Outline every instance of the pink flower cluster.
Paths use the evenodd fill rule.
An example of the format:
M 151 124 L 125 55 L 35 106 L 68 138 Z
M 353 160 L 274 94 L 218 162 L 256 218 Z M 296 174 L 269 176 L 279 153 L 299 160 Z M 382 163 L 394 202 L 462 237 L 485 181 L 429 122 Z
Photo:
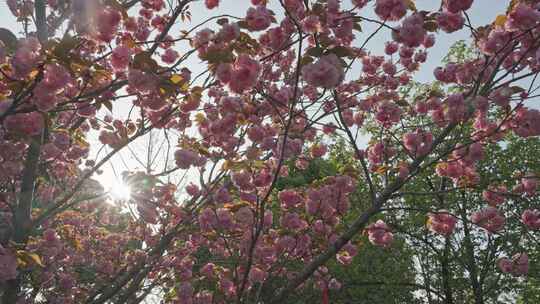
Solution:
M 505 28 L 509 31 L 527 30 L 532 28 L 537 25 L 540 20 L 540 12 L 536 9 L 520 1 L 512 10 L 509 14 L 505 24 Z
M 540 230 L 540 210 L 536 209 L 527 209 L 522 213 L 521 217 L 522 223 L 532 230 Z
M 216 76 L 222 83 L 227 84 L 232 91 L 239 94 L 251 88 L 256 84 L 261 68 L 260 63 L 254 59 L 245 54 L 243 54 L 238 57 L 233 65 L 225 63 L 219 65 L 216 72 Z
M 144 72 L 140 70 L 134 69 L 130 69 L 128 75 L 128 82 L 129 86 L 128 89 L 135 92 L 142 93 L 148 93 L 156 88 L 157 79 L 150 73 Z
M 205 163 L 205 159 L 195 152 L 191 150 L 184 149 L 180 149 L 175 152 L 175 158 L 177 166 L 182 169 L 187 169 L 191 167 L 192 166 L 201 166 Z
M 239 37 L 240 33 L 240 29 L 237 23 L 231 23 L 227 22 L 222 25 L 222 27 L 218 33 L 217 33 L 215 38 L 220 42 L 228 43 L 234 40 Z
M 264 6 L 258 6 L 254 8 L 252 7 L 248 9 L 245 19 L 248 27 L 252 31 L 260 31 L 264 30 L 268 28 L 272 22 L 273 18 L 271 11 Z
M 298 207 L 301 202 L 303 201 L 303 197 L 295 191 L 293 190 L 282 190 L 278 195 L 278 197 L 281 203 L 281 207 L 284 209 L 289 209 L 293 208 Z
M 208 9 L 213 9 L 219 6 L 219 0 L 205 0 L 205 4 Z
M 490 206 L 472 214 L 471 218 L 471 222 L 485 229 L 490 232 L 497 232 L 504 228 L 504 226 L 506 221 L 505 217 L 495 208 Z
M 126 70 L 130 62 L 131 58 L 131 49 L 126 46 L 122 45 L 120 45 L 115 48 L 112 53 L 111 58 L 111 64 L 115 71 L 122 71 Z
M 515 134 L 522 137 L 527 137 L 540 136 L 540 111 L 536 109 L 530 109 L 522 107 L 518 109 L 516 114 L 512 122 L 511 121 L 511 126 Z
M 423 42 L 426 35 L 426 31 L 423 26 L 424 22 L 424 18 L 419 12 L 407 17 L 403 20 L 402 24 L 398 29 L 396 35 L 395 40 L 409 47 L 416 47 L 420 46 Z
M 438 67 L 434 69 L 434 75 L 437 80 L 446 83 L 450 83 L 455 82 L 457 81 L 456 76 L 457 71 L 459 66 L 453 63 L 450 63 L 444 67 Z
M 523 177 L 521 178 L 519 183 L 512 189 L 513 192 L 518 193 L 523 193 L 529 196 L 534 196 L 538 188 L 539 179 L 540 178 L 530 172 Z
M 119 25 L 121 20 L 121 16 L 119 12 L 115 9 L 107 6 L 105 8 L 97 10 L 97 14 L 93 23 L 94 28 L 95 26 L 95 34 L 98 39 L 105 42 L 110 42 L 118 30 Z
M 437 15 L 437 19 L 436 19 L 439 26 L 442 30 L 448 33 L 451 33 L 459 30 L 463 28 L 465 21 L 465 20 L 461 13 L 454 13 L 447 11 L 443 11 Z
M 285 212 L 281 217 L 280 221 L 281 227 L 282 227 L 289 230 L 298 231 L 304 230 L 309 227 L 308 223 L 304 220 L 302 219 L 298 213 L 294 212 Z
M 402 18 L 406 13 L 407 9 L 407 5 L 405 0 L 376 0 L 375 7 L 375 12 L 381 19 L 389 21 L 396 21 Z
M 387 128 L 391 127 L 395 123 L 399 122 L 402 111 L 397 104 L 391 101 L 386 100 L 378 104 L 377 111 L 375 115 L 375 119 L 379 122 L 385 127 Z
M 280 50 L 286 46 L 290 39 L 288 38 L 291 36 L 280 27 L 277 27 L 270 29 L 260 36 L 259 40 L 261 44 L 275 51 Z
M 467 184 L 474 184 L 478 181 L 479 177 L 477 173 L 474 168 L 463 164 L 462 162 L 456 161 L 447 162 L 439 163 L 436 168 L 436 173 L 440 176 L 445 176 L 451 178 L 457 185 L 461 182 L 465 182 Z
M 472 6 L 473 0 L 444 0 L 444 6 L 449 12 L 454 13 L 459 13 L 459 12 L 467 10 Z
M 305 65 L 301 71 L 303 79 L 310 85 L 327 89 L 332 89 L 339 85 L 344 80 L 344 69 L 340 60 L 335 54 L 329 54 L 320 57 L 316 62 Z
M 504 203 L 506 200 L 505 194 L 507 193 L 507 189 L 506 186 L 502 185 L 490 185 L 487 190 L 484 190 L 482 194 L 485 201 L 486 200 L 490 206 L 495 207 L 496 207 Z
M 454 216 L 450 214 L 445 210 L 442 210 L 436 213 L 430 213 L 428 216 L 428 227 L 432 232 L 447 236 L 451 235 L 454 231 L 457 220 Z
M 338 221 L 338 216 L 345 213 L 349 207 L 349 199 L 347 195 L 353 191 L 355 183 L 353 179 L 348 176 L 337 176 L 327 180 L 325 186 L 315 189 L 309 189 L 307 192 L 307 199 L 305 203 L 305 211 L 310 215 L 315 216 L 319 216 L 328 223 L 336 224 Z
M 367 155 L 368 159 L 373 166 L 377 165 L 381 165 L 384 162 L 388 160 L 393 156 L 396 154 L 396 149 L 392 147 L 385 144 L 381 142 L 378 142 L 369 147 Z
M 32 112 L 20 114 L 10 115 L 5 118 L 3 124 L 6 131 L 13 133 L 17 133 L 32 136 L 40 135 L 42 131 L 44 126 L 44 122 L 42 114 L 37 112 Z
M 448 96 L 444 102 L 447 107 L 444 113 L 445 114 L 445 118 L 448 122 L 453 123 L 457 123 L 465 118 L 466 111 L 466 107 L 464 98 L 462 94 L 453 94 Z
M 139 200 L 137 203 L 137 210 L 139 214 L 139 215 L 145 222 L 153 224 L 157 224 L 159 215 L 156 206 L 153 202 L 146 200 Z
M 498 264 L 499 267 L 502 272 L 511 274 L 514 276 L 522 276 L 527 274 L 529 269 L 529 261 L 527 253 L 516 253 L 511 259 L 507 258 L 503 258 L 499 259 Z
M 37 64 L 39 62 L 40 56 L 41 46 L 38 40 L 34 36 L 29 38 L 23 39 L 18 42 L 18 47 L 12 59 L 12 64 L 14 72 L 14 76 L 17 78 L 22 78 L 26 77 Z
M 418 129 L 414 132 L 406 133 L 403 137 L 403 143 L 408 152 L 415 156 L 420 156 L 424 155 L 430 151 L 432 145 L 433 139 L 433 135 L 429 132 Z
M 374 223 L 369 225 L 366 229 L 368 236 L 369 241 L 373 244 L 378 246 L 385 247 L 389 247 L 393 240 L 393 235 L 389 226 L 382 220 L 378 220 Z
M 67 70 L 63 66 L 56 64 L 46 64 L 42 81 L 37 85 L 34 91 L 33 102 L 39 110 L 44 112 L 52 110 L 57 104 L 59 100 L 60 94 L 68 85 L 72 81 L 71 76 Z
M 495 29 L 491 31 L 487 37 L 479 41 L 479 46 L 482 52 L 488 55 L 493 55 L 499 52 L 503 51 L 503 49 L 508 48 L 508 45 L 511 40 L 511 34 L 503 29 L 499 28 L 495 28 Z
M 311 147 L 310 151 L 313 158 L 318 158 L 323 156 L 327 153 L 327 149 L 326 145 L 322 144 L 316 144 Z
M 314 15 L 310 15 L 303 20 L 302 23 L 303 30 L 308 33 L 312 34 L 320 32 L 322 29 L 320 20 L 318 16 Z

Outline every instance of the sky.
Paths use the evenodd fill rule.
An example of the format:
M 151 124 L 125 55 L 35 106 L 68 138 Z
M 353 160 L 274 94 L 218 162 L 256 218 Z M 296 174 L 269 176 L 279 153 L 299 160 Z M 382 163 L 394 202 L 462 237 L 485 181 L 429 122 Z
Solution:
M 457 33 L 447 34 L 443 32 L 437 34 L 438 41 L 434 47 L 430 50 L 427 61 L 416 76 L 416 80 L 423 82 L 430 82 L 433 78 L 432 70 L 440 64 L 441 60 L 446 54 L 448 49 L 458 40 L 466 40 L 470 38 L 469 31 L 463 30 Z M 505 12 L 510 0 L 476 0 L 472 8 L 468 11 L 473 27 L 485 25 L 493 22 L 497 15 Z M 204 7 L 202 1 L 193 5 L 192 10 L 193 17 L 192 24 L 198 24 L 208 17 L 216 14 L 231 15 L 242 18 L 250 5 L 249 0 L 221 0 L 221 4 L 219 8 L 209 12 Z M 377 53 L 381 53 L 384 47 L 385 42 L 391 40 L 391 34 L 388 30 L 377 35 L 367 44 L 366 48 L 371 51 Z M 415 0 L 418 10 L 434 11 L 439 9 L 441 0 Z M 367 37 L 378 25 L 366 22 L 361 25 L 364 32 L 362 33 L 355 32 L 357 37 L 357 44 L 363 43 L 363 37 Z M 372 4 L 368 4 L 368 7 L 363 9 L 360 15 L 370 18 L 377 19 L 373 11 Z M 269 0 L 269 7 L 274 9 L 279 18 L 279 1 L 275 0 Z M 348 8 L 352 7 L 350 0 L 341 0 L 343 6 Z M 200 62 L 193 60 L 191 66 L 200 66 Z M 209 25 L 215 25 L 215 22 L 210 22 Z
M 207 17 L 219 14 L 243 17 L 250 4 L 250 0 L 221 0 L 220 8 L 209 11 L 204 7 L 203 1 L 199 1 L 191 5 L 191 11 L 193 17 L 191 23 L 179 24 L 176 29 L 186 29 L 205 20 Z M 449 47 L 459 40 L 469 38 L 468 32 L 464 30 L 457 33 L 448 34 L 444 33 L 437 34 L 438 41 L 436 45 L 430 50 L 427 63 L 417 76 L 417 80 L 422 81 L 431 81 L 433 68 L 437 66 Z M 481 26 L 492 22 L 498 14 L 504 13 L 510 0 L 475 0 L 472 8 L 468 11 L 473 26 Z M 14 18 L 10 13 L 6 4 L 6 0 L 0 0 L 0 27 L 4 27 L 10 29 L 21 29 Z M 367 44 L 367 48 L 376 52 L 382 50 L 384 46 L 384 42 L 391 39 L 390 34 L 387 30 L 383 35 L 379 34 Z M 416 0 L 416 5 L 419 10 L 438 10 L 441 0 Z M 377 25 L 365 23 L 362 25 L 364 33 L 357 34 L 358 42 L 362 42 L 362 36 L 368 36 Z M 361 15 L 367 17 L 376 18 L 373 12 L 373 9 L 369 8 L 372 4 L 367 4 L 369 9 L 363 9 Z M 276 8 L 280 4 L 277 0 L 269 0 L 270 8 Z M 190 67 L 202 66 L 196 59 L 190 63 Z M 352 6 L 350 0 L 342 0 L 343 6 L 348 7 Z M 209 25 L 215 25 L 215 22 L 210 22 Z M 275 9 L 276 13 L 281 10 Z
M 122 183 L 118 175 L 123 171 L 124 163 L 131 168 L 139 166 L 133 155 L 144 151 L 150 146 L 159 146 L 159 141 L 152 142 L 145 138 L 141 144 L 135 144 L 135 151 L 129 151 L 113 160 L 109 165 L 104 168 L 104 173 L 98 178 L 104 185 L 106 189 L 116 191 L 118 196 L 122 197 L 127 195 L 128 191 Z M 203 1 L 199 1 L 191 5 L 192 21 L 181 22 L 173 27 L 172 32 L 188 29 L 200 23 L 210 16 L 221 15 L 231 15 L 243 18 L 250 4 L 250 0 L 221 0 L 220 8 L 209 11 L 204 7 Z M 433 78 L 432 70 L 441 64 L 441 60 L 446 54 L 449 48 L 458 40 L 469 40 L 469 31 L 463 30 L 457 33 L 447 34 L 443 32 L 437 34 L 437 43 L 428 53 L 428 59 L 421 69 L 415 76 L 415 80 L 422 82 L 430 82 Z M 473 7 L 468 11 L 473 27 L 481 26 L 493 22 L 497 15 L 505 12 L 510 0 L 475 0 Z M 17 34 L 21 29 L 7 7 L 5 0 L 0 0 L 0 27 L 8 28 Z M 388 30 L 377 35 L 365 47 L 373 53 L 382 53 L 386 41 L 391 40 L 391 34 Z M 438 10 L 441 0 L 415 0 L 418 10 Z M 356 32 L 358 47 L 378 25 L 368 23 L 362 23 L 363 33 Z M 195 55 L 185 63 L 190 68 L 195 75 L 205 67 Z M 370 18 L 377 18 L 374 14 L 371 2 L 367 8 L 362 10 L 360 15 Z M 115 102 L 115 116 L 120 112 L 126 112 L 131 102 L 123 101 L 128 104 L 117 106 Z M 280 20 L 279 0 L 269 0 L 269 6 L 275 10 Z M 95 137 L 91 138 L 92 148 L 91 155 L 95 155 L 100 146 Z M 342 5 L 346 7 L 351 7 L 351 0 L 343 0 Z M 211 27 L 218 28 L 214 20 L 207 24 Z M 352 69 L 352 77 L 360 71 Z M 366 140 L 364 137 L 361 144 L 365 144 Z M 178 49 L 182 54 L 182 48 Z

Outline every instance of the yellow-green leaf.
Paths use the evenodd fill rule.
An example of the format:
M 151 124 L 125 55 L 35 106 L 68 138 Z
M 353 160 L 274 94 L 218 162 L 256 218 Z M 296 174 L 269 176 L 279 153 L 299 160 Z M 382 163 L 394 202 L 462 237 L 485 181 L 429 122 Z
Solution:
M 505 22 L 506 24 L 507 16 L 505 15 L 498 15 L 495 20 L 494 23 L 495 26 L 500 26 L 500 27 L 504 26 Z
M 417 10 L 414 0 L 406 0 L 407 7 L 411 10 L 413 11 L 417 11 Z
M 181 75 L 175 74 L 173 75 L 172 75 L 170 79 L 172 83 L 177 84 L 179 84 L 183 79 L 183 77 Z
M 189 89 L 189 84 L 190 83 L 186 82 L 181 86 L 181 91 L 183 92 L 187 92 Z
M 380 168 L 379 166 L 375 172 L 382 175 L 383 174 L 385 174 L 388 170 L 389 168 L 385 166 L 380 166 Z
M 36 264 L 42 267 L 44 267 L 44 265 L 41 260 L 40 256 L 35 253 L 28 253 L 28 257 Z
M 223 208 L 227 209 L 232 212 L 235 212 L 243 207 L 248 206 L 249 206 L 249 203 L 245 201 L 240 201 L 236 203 L 228 203 L 224 204 Z
M 35 253 L 33 253 L 23 250 L 17 250 L 17 256 L 18 264 L 24 267 L 28 265 L 29 264 L 35 264 L 40 266 L 41 267 L 45 267 L 39 255 Z

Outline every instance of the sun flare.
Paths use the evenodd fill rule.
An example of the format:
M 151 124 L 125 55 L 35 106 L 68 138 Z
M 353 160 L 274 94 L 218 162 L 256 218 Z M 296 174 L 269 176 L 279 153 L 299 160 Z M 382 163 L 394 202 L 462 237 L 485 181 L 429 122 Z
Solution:
M 119 182 L 114 183 L 111 187 L 109 191 L 110 195 L 113 200 L 117 200 L 126 201 L 130 199 L 131 197 L 131 188 L 123 182 L 119 181 Z
M 125 183 L 122 179 L 117 177 L 113 174 L 104 174 L 98 178 L 99 182 L 101 183 L 105 190 L 108 194 L 109 198 L 113 201 L 127 201 L 131 199 L 131 190 L 130 186 Z

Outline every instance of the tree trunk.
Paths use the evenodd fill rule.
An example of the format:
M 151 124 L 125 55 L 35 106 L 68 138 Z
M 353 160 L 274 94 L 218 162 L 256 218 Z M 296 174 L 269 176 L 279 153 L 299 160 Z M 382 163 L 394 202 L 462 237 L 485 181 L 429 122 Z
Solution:
M 452 304 L 454 303 L 453 298 L 453 294 L 450 281 L 450 275 L 451 275 L 449 267 L 449 257 L 448 257 L 450 249 L 450 241 L 448 237 L 446 237 L 445 240 L 445 244 L 444 253 L 442 261 L 442 272 L 443 286 L 445 298 L 445 304 Z
M 42 131 L 42 134 L 33 138 L 28 150 L 24 166 L 23 174 L 20 192 L 15 208 L 13 221 L 14 229 L 13 241 L 24 248 L 28 239 L 28 234 L 32 224 L 31 219 L 31 212 L 34 195 L 36 178 L 44 131 Z M 36 26 L 38 38 L 42 46 L 45 46 L 48 39 L 48 30 L 46 16 L 46 5 L 45 0 L 36 0 L 34 4 L 35 12 Z M 9 304 L 17 302 L 23 281 L 23 275 L 19 274 L 17 278 L 6 282 L 2 296 L 2 304 Z
M 478 277 L 478 270 L 476 264 L 474 253 L 474 246 L 471 240 L 470 232 L 470 228 L 467 223 L 467 219 L 465 209 L 461 207 L 461 214 L 462 220 L 464 227 L 464 240 L 466 259 L 466 263 L 467 269 L 469 273 L 469 277 L 473 291 L 474 296 L 475 304 L 484 304 L 483 297 L 483 293 L 482 286 L 479 282 Z

